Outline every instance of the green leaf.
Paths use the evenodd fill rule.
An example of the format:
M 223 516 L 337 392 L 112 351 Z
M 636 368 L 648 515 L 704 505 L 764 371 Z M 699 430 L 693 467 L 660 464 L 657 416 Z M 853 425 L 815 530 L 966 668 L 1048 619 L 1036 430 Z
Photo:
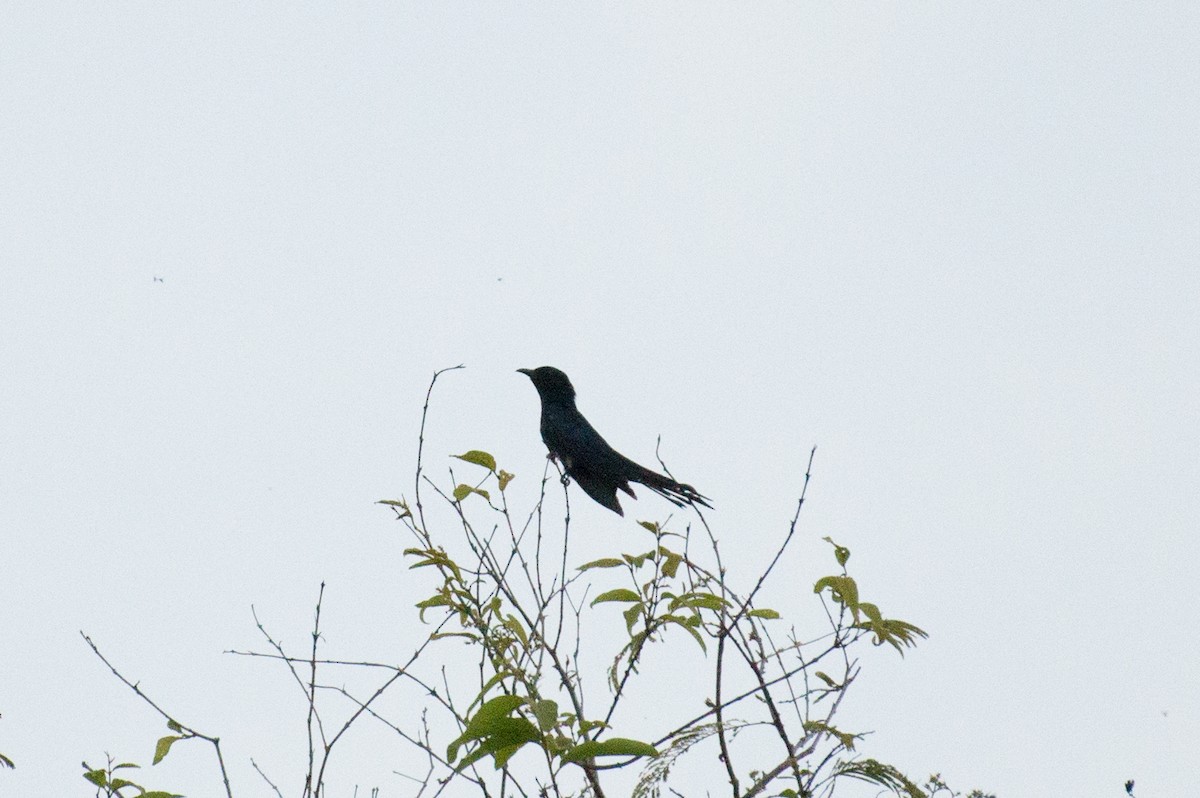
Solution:
M 587 741 L 572 748 L 563 754 L 563 760 L 570 762 L 578 762 L 601 756 L 631 756 L 636 757 L 657 756 L 658 752 L 654 747 L 646 743 L 626 738 L 610 738 L 602 741 Z
M 509 744 L 503 742 L 504 737 L 482 739 L 480 744 L 456 766 L 455 771 L 461 772 L 479 760 L 489 755 L 493 756 L 496 769 L 503 768 L 520 747 L 533 740 L 525 740 Z M 533 729 L 532 724 L 522 719 L 508 719 L 521 721 Z
M 489 453 L 478 450 L 471 450 L 461 455 L 451 455 L 455 458 L 481 466 L 493 472 L 496 470 L 496 462 L 494 457 Z
M 508 615 L 504 622 L 504 626 L 512 632 L 521 642 L 527 648 L 529 641 L 525 628 L 517 618 L 512 615 Z
M 526 699 L 520 696 L 512 695 L 502 695 L 485 702 L 469 721 L 462 735 L 449 745 L 447 758 L 451 763 L 455 760 L 458 748 L 462 743 L 489 735 L 498 728 L 498 724 L 519 707 L 526 703 Z
M 460 484 L 453 490 L 453 497 L 457 502 L 461 502 L 468 496 L 472 494 L 477 494 L 481 496 L 486 500 L 490 501 L 490 494 L 485 490 L 481 489 L 465 484 Z
M 748 616 L 761 618 L 769 620 L 780 619 L 781 615 L 775 610 L 767 608 L 751 610 L 748 614 Z
M 458 581 L 463 582 L 460 567 L 441 549 L 426 549 L 408 548 L 403 551 L 404 556 L 418 556 L 424 558 L 409 566 L 411 570 L 422 567 L 434 566 L 451 570 Z
M 815 672 L 815 676 L 820 679 L 829 687 L 835 689 L 839 687 L 826 673 L 819 671 Z
M 875 634 L 874 645 L 890 644 L 903 656 L 905 647 L 915 647 L 917 637 L 928 638 L 928 634 L 921 629 L 904 621 L 893 619 L 878 619 L 856 624 L 854 627 L 869 630 Z
M 814 593 L 820 594 L 826 588 L 830 589 L 833 599 L 847 607 L 852 613 L 857 622 L 859 611 L 859 597 L 857 585 L 854 579 L 848 576 L 826 576 L 816 582 L 814 588 Z
M 834 547 L 835 553 L 835 557 L 840 566 L 844 566 L 850 557 L 850 550 L 847 548 L 838 544 L 826 535 L 823 539 L 828 542 Z
M 482 704 L 487 695 L 494 687 L 502 682 L 506 679 L 518 675 L 510 670 L 504 669 L 494 674 L 486 681 L 477 695 L 472 701 L 467 710 L 468 714 L 478 704 Z
M 810 721 L 803 724 L 804 730 L 809 733 L 822 733 L 830 735 L 836 738 L 843 747 L 850 751 L 854 751 L 854 743 L 861 735 L 854 734 L 843 732 L 836 728 L 824 722 L 818 721 Z
M 871 759 L 839 762 L 836 768 L 837 774 L 846 776 L 879 785 L 898 795 L 906 794 L 912 798 L 926 798 L 926 793 L 894 766 Z
M 643 605 L 640 601 L 633 604 L 622 613 L 626 623 L 627 628 L 627 632 L 632 633 L 633 628 L 642 615 L 643 609 Z
M 579 725 L 581 734 L 586 734 L 598 728 L 607 728 L 608 724 L 598 720 L 582 720 Z
M 507 486 L 516 476 L 508 471 L 500 470 L 497 475 L 499 486 L 499 490 L 503 492 Z
M 656 535 L 660 533 L 661 529 L 659 524 L 655 522 L 643 521 L 639 521 L 639 525 Z
M 519 742 L 509 745 L 505 745 L 501 747 L 494 752 L 494 763 L 497 770 L 504 768 L 513 755 L 525 744 L 540 739 L 534 731 L 533 739 L 523 739 Z M 520 719 L 532 729 L 534 727 L 523 719 Z
M 682 555 L 669 550 L 664 547 L 659 547 L 659 556 L 665 558 L 661 566 L 662 573 L 669 578 L 674 578 L 683 559 Z
M 424 611 L 431 608 L 438 607 L 453 607 L 453 601 L 448 595 L 440 594 L 417 603 L 415 606 L 420 609 L 419 618 L 424 623 Z
M 681 606 L 696 609 L 719 610 L 730 604 L 727 600 L 714 594 L 706 592 L 689 592 L 673 599 L 670 605 L 671 611 Z
M 533 703 L 531 707 L 540 728 L 543 732 L 547 732 L 554 728 L 557 723 L 558 717 L 558 707 L 557 702 L 550 700 L 541 700 Z
M 156 744 L 152 765 L 156 765 L 165 758 L 174 743 L 182 738 L 178 736 L 164 736 L 159 739 Z
M 0 765 L 3 765 L 11 769 L 15 769 L 15 765 L 11 759 L 4 755 L 0 753 Z
M 462 744 L 475 740 L 480 740 L 478 747 L 455 768 L 459 772 L 483 756 L 493 754 L 497 768 L 503 767 L 509 758 L 524 744 L 540 740 L 540 734 L 535 726 L 526 718 L 502 716 L 493 718 L 483 723 L 477 723 L 478 713 L 468 725 L 468 729 L 448 747 L 448 761 L 453 762 L 457 756 L 458 749 Z M 502 696 L 492 700 L 497 701 L 504 698 L 515 698 L 524 703 L 520 697 L 511 696 Z M 484 712 L 489 705 L 485 704 L 480 713 Z
M 490 751 L 498 751 L 503 748 L 522 744 L 540 739 L 540 735 L 536 728 L 530 721 L 523 717 L 504 717 L 490 723 L 480 736 L 485 737 L 487 741 L 485 748 Z
M 861 602 L 858 606 L 860 611 L 871 621 L 878 621 L 882 620 L 882 615 L 878 608 L 875 604 L 867 602 Z
M 183 795 L 170 793 L 163 791 L 150 791 L 139 794 L 138 798 L 185 798 Z
M 609 602 L 640 602 L 641 598 L 638 594 L 629 589 L 623 588 L 603 592 L 592 601 L 590 606 L 594 606 L 600 603 Z
M 85 779 L 99 787 L 104 788 L 108 785 L 107 772 L 103 769 L 88 770 L 83 774 Z
M 558 733 L 546 734 L 541 741 L 541 746 L 554 757 L 558 757 L 572 746 L 573 740 L 559 732 Z
M 626 565 L 624 559 L 614 558 L 602 558 L 590 562 L 578 567 L 578 571 L 584 571 L 596 568 L 605 568 L 622 567 Z
M 462 772 L 479 760 L 488 755 L 489 752 L 482 746 L 477 746 L 476 749 L 463 758 L 463 760 L 455 766 L 455 771 Z M 453 759 L 448 760 L 453 764 Z
M 696 616 L 684 617 L 686 616 L 668 615 L 663 620 L 668 623 L 672 623 L 681 627 L 691 635 L 699 645 L 703 651 L 707 652 L 707 646 L 705 641 L 696 628 L 699 620 Z
M 399 500 L 380 500 L 375 503 L 392 507 L 398 511 L 398 516 L 400 519 L 412 517 L 412 513 L 406 502 Z

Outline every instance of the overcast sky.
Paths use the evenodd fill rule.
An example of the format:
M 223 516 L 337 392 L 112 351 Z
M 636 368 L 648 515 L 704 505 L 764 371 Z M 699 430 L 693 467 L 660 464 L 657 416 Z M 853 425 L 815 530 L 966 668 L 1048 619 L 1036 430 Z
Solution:
M 223 739 L 237 796 L 268 795 L 251 756 L 296 796 L 302 772 L 303 706 L 283 670 L 221 652 L 261 646 L 249 607 L 288 644 L 303 647 L 319 582 L 327 581 L 324 627 L 330 656 L 398 661 L 424 634 L 411 609 L 425 587 L 400 554 L 410 542 L 377 500 L 409 493 L 423 393 L 434 369 L 466 363 L 437 386 L 425 451 L 440 475 L 448 454 L 486 448 L 516 477 L 509 501 L 532 505 L 544 465 L 535 391 L 516 368 L 555 364 L 573 377 L 582 411 L 625 454 L 652 463 L 656 437 L 675 473 L 707 494 L 736 579 L 756 575 L 787 526 L 811 445 L 819 446 L 799 539 L 769 603 L 800 618 L 813 608 L 810 584 L 831 569 L 824 534 L 850 547 L 865 597 L 932 634 L 905 658 L 873 650 L 844 709 L 847 728 L 875 730 L 865 750 L 918 776 L 940 770 L 959 790 L 979 786 L 1003 796 L 1118 796 L 1133 778 L 1140 798 L 1192 793 L 1200 738 L 1200 624 L 1194 605 L 1200 530 L 1200 8 L 1193 3 L 521 4 L 45 3 L 9 6 L 0 29 L 0 749 L 18 768 L 0 772 L 0 796 L 87 795 L 78 764 L 111 754 L 147 764 L 163 724 L 101 666 L 77 635 L 84 629 L 123 670 L 184 721 Z M 634 518 L 663 519 L 670 507 L 645 491 L 621 519 L 574 494 L 578 557 L 644 548 Z M 331 775 L 331 796 L 379 786 L 382 798 L 410 796 L 401 746 L 362 735 Z M 195 798 L 219 794 L 207 752 L 195 745 L 140 776 Z

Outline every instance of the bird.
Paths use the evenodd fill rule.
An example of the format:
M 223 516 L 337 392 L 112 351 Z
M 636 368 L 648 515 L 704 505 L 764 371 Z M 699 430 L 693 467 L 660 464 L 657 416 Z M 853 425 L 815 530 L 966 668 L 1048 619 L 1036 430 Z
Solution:
M 574 388 L 566 374 L 551 365 L 536 368 L 516 370 L 530 378 L 539 395 L 541 403 L 540 432 L 551 458 L 557 458 L 565 469 L 564 484 L 572 478 L 594 501 L 620 515 L 624 513 L 617 496 L 618 489 L 636 499 L 631 483 L 640 483 L 677 506 L 692 504 L 712 509 L 711 501 L 691 486 L 644 467 L 615 451 L 577 409 Z

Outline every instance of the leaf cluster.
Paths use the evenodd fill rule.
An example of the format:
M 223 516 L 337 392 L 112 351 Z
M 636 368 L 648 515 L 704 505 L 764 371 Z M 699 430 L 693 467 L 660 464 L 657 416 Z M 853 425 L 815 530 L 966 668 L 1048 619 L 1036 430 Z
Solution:
M 853 619 L 852 628 L 871 632 L 874 645 L 890 644 L 903 656 L 905 647 L 916 646 L 916 638 L 928 638 L 927 633 L 913 624 L 901 620 L 884 618 L 876 604 L 860 600 L 858 583 L 844 571 L 850 553 L 848 549 L 833 542 L 830 538 L 826 536 L 825 540 L 834 546 L 836 559 L 843 568 L 842 574 L 827 576 L 819 579 L 814 586 L 814 592 L 818 594 L 828 590 L 833 601 L 849 611 Z
M 475 766 L 487 761 L 507 779 L 517 779 L 513 757 L 527 746 L 540 751 L 551 795 L 568 794 L 560 779 L 577 765 L 591 794 L 603 795 L 599 773 L 646 761 L 635 796 L 658 796 L 678 759 L 715 741 L 734 796 L 762 794 L 781 779 L 778 795 L 818 795 L 844 778 L 868 781 L 897 794 L 912 795 L 913 783 L 893 766 L 857 754 L 863 734 L 844 731 L 833 721 L 844 696 L 858 674 L 858 662 L 847 653 L 860 639 L 890 645 L 902 653 L 926 633 L 910 623 L 885 617 L 876 604 L 861 600 L 858 583 L 846 571 L 850 550 L 831 541 L 840 572 L 815 581 L 812 593 L 831 599 L 830 630 L 807 641 L 786 630 L 778 642 L 766 624 L 783 624 L 783 614 L 776 608 L 758 606 L 754 599 L 780 557 L 773 560 L 750 592 L 739 595 L 721 564 L 719 546 L 704 520 L 713 567 L 695 558 L 691 526 L 679 534 L 656 522 L 638 522 L 655 540 L 649 548 L 597 558 L 567 571 L 570 514 L 564 522 L 561 571 L 548 578 L 542 570 L 542 509 L 546 492 L 524 523 L 514 520 L 504 491 L 514 475 L 498 467 L 495 456 L 477 448 L 454 458 L 484 469 L 483 479 L 469 482 L 452 477 L 454 490 L 435 489 L 453 512 L 466 551 L 451 552 L 451 539 L 402 499 L 387 502 L 422 545 L 406 548 L 411 568 L 437 573 L 433 592 L 415 605 L 422 621 L 438 624 L 430 640 L 462 639 L 479 652 L 480 685 L 466 708 L 454 711 L 459 730 L 443 751 L 452 773 L 482 778 Z M 710 663 L 707 698 L 699 680 L 686 680 L 677 699 L 668 685 L 658 689 L 665 705 L 701 700 L 704 709 L 651 742 L 614 734 L 615 716 L 652 645 L 672 650 L 671 630 L 679 630 Z M 607 669 L 608 704 L 598 713 L 586 710 L 587 675 L 577 672 L 578 620 L 583 610 L 600 610 L 618 606 L 626 638 Z M 761 758 L 763 733 L 778 737 L 785 755 L 772 762 L 740 770 L 738 760 Z M 525 553 L 529 529 L 536 530 L 536 551 Z M 760 740 L 745 747 L 736 742 L 740 734 Z M 595 586 L 597 592 L 586 604 L 580 599 Z M 779 554 L 795 531 L 794 520 Z
M 570 550 L 572 526 L 567 477 L 547 462 L 537 503 L 524 514 L 510 509 L 507 489 L 515 477 L 488 452 L 476 448 L 451 458 L 479 471 L 461 480 L 450 467 L 448 483 L 428 477 L 423 460 L 430 397 L 439 372 L 429 386 L 422 415 L 412 499 L 383 499 L 414 541 L 403 550 L 411 570 L 428 580 L 428 592 L 415 605 L 417 619 L 431 628 L 403 664 L 320 658 L 320 597 L 306 656 L 293 656 L 255 619 L 274 652 L 232 652 L 283 662 L 307 700 L 308 767 L 302 796 L 320 798 L 332 749 L 358 719 L 371 719 L 428 757 L 428 772 L 414 778 L 418 795 L 475 792 L 484 796 L 605 797 L 611 775 L 639 768 L 631 794 L 636 798 L 681 794 L 670 783 L 686 756 L 688 774 L 718 769 L 732 797 L 828 798 L 844 780 L 863 781 L 905 798 L 954 794 L 936 775 L 919 786 L 896 767 L 861 752 L 869 733 L 843 729 L 838 712 L 861 672 L 862 644 L 889 645 L 902 655 L 928 635 L 914 624 L 885 616 L 877 604 L 863 600 L 859 582 L 846 570 L 851 550 L 829 539 L 838 571 L 782 598 L 817 596 L 829 624 L 800 634 L 785 618 L 789 607 L 760 607 L 758 596 L 768 580 L 791 568 L 786 555 L 795 535 L 811 474 L 812 454 L 794 515 L 773 556 L 753 580 L 738 582 L 722 562 L 720 543 L 700 507 L 680 530 L 666 522 L 639 521 L 654 542 L 574 566 Z M 596 673 L 580 656 L 585 612 L 621 625 L 606 670 Z M 168 720 L 169 732 L 155 744 L 154 763 L 160 762 L 180 739 L 201 738 L 212 744 L 230 797 L 218 739 L 177 723 L 110 664 L 88 638 L 88 643 L 115 675 Z M 171 793 L 146 791 L 125 776 L 132 763 L 112 764 L 102 769 L 84 765 L 84 777 L 109 797 L 180 798 Z M 372 693 L 362 696 L 320 674 L 330 667 L 384 672 Z M 654 682 L 657 663 L 673 670 L 682 657 L 683 645 L 700 661 L 685 678 Z M 401 702 L 401 719 L 390 718 L 382 697 L 401 683 L 420 688 L 417 696 Z M 351 702 L 346 719 L 328 728 L 323 693 Z M 562 484 L 563 522 L 549 523 L 547 486 Z M 634 680 L 651 680 L 649 693 L 631 690 Z M 633 727 L 629 717 L 648 719 L 659 728 Z M 722 792 L 721 778 L 708 780 L 708 793 Z M 588 648 L 601 646 L 589 632 Z M 277 796 L 282 792 L 259 770 Z
M 105 767 L 94 768 L 85 761 L 82 765 L 84 771 L 83 778 L 97 787 L 97 795 L 106 798 L 173 798 L 183 798 L 183 795 L 157 790 L 148 790 L 125 776 L 119 775 L 119 771 L 137 769 L 141 766 L 128 762 L 116 764 L 110 756 Z

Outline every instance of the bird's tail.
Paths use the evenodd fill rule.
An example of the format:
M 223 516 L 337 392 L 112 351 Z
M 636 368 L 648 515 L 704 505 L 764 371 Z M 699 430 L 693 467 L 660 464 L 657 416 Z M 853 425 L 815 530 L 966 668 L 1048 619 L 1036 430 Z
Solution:
M 713 509 L 709 499 L 701 494 L 693 487 L 687 484 L 678 482 L 667 476 L 651 470 L 624 457 L 632 474 L 631 481 L 635 481 L 644 485 L 659 495 L 678 506 L 683 506 L 688 503 L 700 505 L 709 509 Z

